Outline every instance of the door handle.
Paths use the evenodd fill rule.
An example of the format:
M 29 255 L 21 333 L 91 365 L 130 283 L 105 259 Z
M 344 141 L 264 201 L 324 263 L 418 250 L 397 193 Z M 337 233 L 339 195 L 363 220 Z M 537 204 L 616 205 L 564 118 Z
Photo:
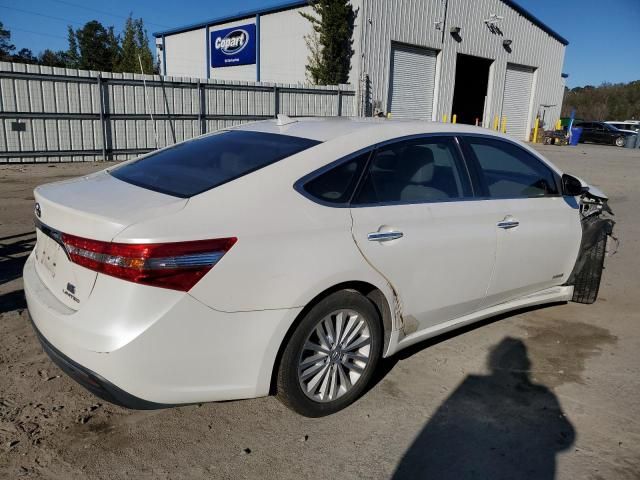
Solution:
M 519 226 L 520 223 L 515 218 L 510 215 L 508 215 L 501 221 L 497 223 L 497 227 L 503 229 L 511 229 Z
M 403 232 L 397 231 L 389 231 L 385 232 L 373 232 L 368 234 L 367 237 L 369 241 L 385 242 L 401 238 L 403 237 Z

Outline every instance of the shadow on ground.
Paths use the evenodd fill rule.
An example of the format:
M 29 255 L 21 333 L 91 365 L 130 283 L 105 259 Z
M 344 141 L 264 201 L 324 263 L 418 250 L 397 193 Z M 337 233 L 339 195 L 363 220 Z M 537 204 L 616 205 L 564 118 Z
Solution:
M 35 240 L 35 232 L 25 232 L 25 233 L 8 236 L 0 238 L 0 285 L 4 284 L 21 277 L 24 264 L 28 258 L 28 254 L 33 248 Z
M 556 476 L 556 454 L 569 448 L 575 441 L 575 430 L 563 412 L 556 397 L 548 387 L 531 382 L 529 370 L 531 365 L 525 344 L 520 340 L 508 337 L 492 348 L 488 359 L 489 375 L 469 375 L 440 406 L 418 435 L 401 460 L 393 476 L 394 480 L 407 479 L 528 479 L 551 480 Z

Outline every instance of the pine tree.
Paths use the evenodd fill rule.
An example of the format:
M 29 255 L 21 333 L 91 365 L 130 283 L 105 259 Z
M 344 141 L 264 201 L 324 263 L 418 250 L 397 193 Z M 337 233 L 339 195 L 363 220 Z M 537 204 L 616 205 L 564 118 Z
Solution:
M 75 33 L 72 27 L 69 24 L 68 29 L 68 49 L 66 53 L 66 68 L 79 68 L 79 55 L 77 42 Z
M 12 54 L 15 49 L 15 45 L 10 43 L 11 37 L 10 31 L 5 29 L 2 22 L 0 22 L 0 61 L 11 61 Z
M 154 72 L 153 57 L 149 45 L 148 37 L 142 19 L 133 19 L 130 15 L 125 24 L 122 41 L 120 60 L 115 71 L 123 72 L 140 73 L 140 61 L 142 62 L 142 66 L 144 73 L 149 74 Z
M 348 82 L 353 52 L 353 34 L 355 21 L 357 13 L 350 4 L 349 0 L 310 0 L 309 3 L 313 11 L 313 15 L 301 11 L 301 15 L 311 23 L 313 32 L 305 38 L 310 51 L 306 68 L 308 77 L 314 84 L 325 85 L 335 85 Z
M 119 54 L 120 48 L 118 38 L 115 34 L 113 27 L 106 28 L 99 22 L 95 20 L 86 23 L 82 28 L 75 31 L 75 38 L 77 42 L 79 55 L 78 68 L 90 70 L 109 71 L 113 71 L 119 61 Z

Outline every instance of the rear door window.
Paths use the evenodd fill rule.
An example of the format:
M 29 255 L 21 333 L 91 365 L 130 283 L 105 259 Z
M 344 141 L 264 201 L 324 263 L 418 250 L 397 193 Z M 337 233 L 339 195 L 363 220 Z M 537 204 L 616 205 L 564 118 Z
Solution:
M 478 137 L 464 137 L 464 141 L 469 145 L 478 163 L 486 187 L 491 198 L 524 198 L 550 196 L 554 196 L 559 194 L 558 184 L 556 176 L 550 168 L 525 150 L 514 144 L 501 140 Z
M 112 176 L 128 183 L 151 190 L 182 198 L 188 198 L 243 176 L 314 146 L 320 142 L 314 140 L 284 135 L 240 130 L 231 130 L 217 133 L 178 144 L 174 146 L 118 167 L 110 172 Z
M 358 193 L 353 203 L 361 205 L 400 203 L 415 203 L 449 201 L 471 196 L 471 190 L 467 174 L 451 137 L 429 137 L 423 139 L 402 141 L 381 147 L 376 153 L 371 162 Z

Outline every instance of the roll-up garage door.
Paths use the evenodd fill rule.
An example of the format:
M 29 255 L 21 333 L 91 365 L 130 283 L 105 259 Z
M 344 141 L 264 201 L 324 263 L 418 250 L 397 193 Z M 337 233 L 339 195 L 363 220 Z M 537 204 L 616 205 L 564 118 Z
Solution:
M 527 127 L 529 118 L 533 79 L 535 68 L 509 64 L 507 66 L 503 102 L 502 117 L 506 117 L 508 134 L 515 137 L 520 140 L 527 140 L 528 136 Z
M 393 45 L 391 53 L 391 76 L 390 81 L 389 110 L 393 118 L 408 119 L 431 120 L 433 107 L 436 63 L 437 51 L 412 46 L 398 45 Z

